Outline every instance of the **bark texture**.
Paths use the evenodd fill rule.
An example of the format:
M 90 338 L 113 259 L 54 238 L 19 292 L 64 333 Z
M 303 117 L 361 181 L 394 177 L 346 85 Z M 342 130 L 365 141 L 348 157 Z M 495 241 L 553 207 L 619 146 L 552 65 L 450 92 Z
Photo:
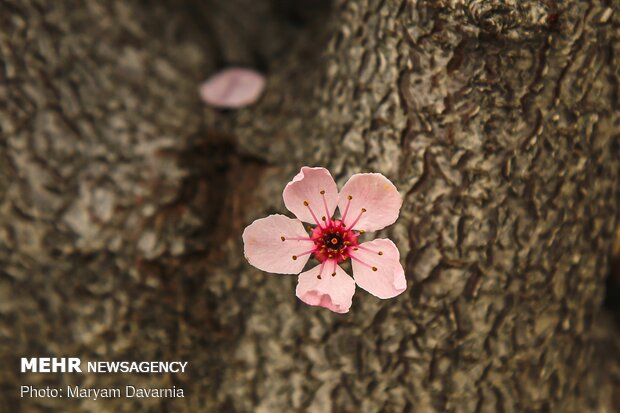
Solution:
M 27 1 L 0 2 L 0 361 L 0 403 L 17 411 L 167 411 L 260 412 L 294 411 L 325 412 L 606 412 L 611 410 L 611 381 L 599 350 L 616 344 L 605 337 L 611 328 L 596 328 L 619 208 L 620 93 L 620 6 L 608 1 L 342 0 L 332 4 L 242 1 L 225 2 Z M 263 275 L 244 261 L 240 235 L 245 224 L 270 212 L 283 212 L 281 189 L 302 164 L 328 166 L 341 185 L 355 171 L 381 171 L 398 185 L 405 200 L 400 220 L 386 232 L 400 248 L 409 283 L 408 291 L 395 300 L 381 301 L 359 290 L 350 314 L 342 316 L 301 304 L 294 296 L 295 277 Z M 49 354 L 93 360 L 189 360 L 189 374 L 153 376 L 19 375 L 17 357 Z M 266 93 L 257 106 L 231 114 L 202 108 L 196 96 L 197 82 L 223 64 L 247 64 L 261 68 L 270 76 Z M 184 399 L 101 400 L 19 399 L 18 385 L 71 385 L 98 386 L 184 387 Z

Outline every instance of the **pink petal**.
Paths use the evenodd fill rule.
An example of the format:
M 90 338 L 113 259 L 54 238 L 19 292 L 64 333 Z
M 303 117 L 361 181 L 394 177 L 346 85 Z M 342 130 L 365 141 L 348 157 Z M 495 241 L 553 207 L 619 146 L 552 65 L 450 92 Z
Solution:
M 219 72 L 212 76 L 200 86 L 200 95 L 203 101 L 210 105 L 221 108 L 240 108 L 256 102 L 261 95 L 265 85 L 265 77 L 256 71 L 240 68 L 230 68 Z
M 338 202 L 338 195 L 336 183 L 327 169 L 320 167 L 309 167 L 303 166 L 300 171 L 285 188 L 283 194 L 284 203 L 288 210 L 292 212 L 299 220 L 310 223 L 317 224 L 311 213 L 313 213 L 318 221 L 322 223 L 322 217 L 328 219 L 332 217 Z M 303 203 L 308 202 L 308 207 Z M 320 192 L 324 191 L 324 197 Z
M 402 199 L 397 189 L 388 178 L 378 173 L 354 174 L 347 182 L 341 190 L 338 204 L 340 212 L 344 216 L 346 210 L 345 223 L 353 229 L 369 231 L 377 231 L 395 222 L 398 217 L 400 208 L 402 204 Z M 346 205 L 350 202 L 348 210 Z
M 355 290 L 355 282 L 340 266 L 336 266 L 335 276 L 332 276 L 333 270 L 333 262 L 329 261 L 325 266 L 321 272 L 321 264 L 299 275 L 296 291 L 297 297 L 306 304 L 313 306 L 320 306 L 337 313 L 345 313 L 349 311 Z M 317 277 L 321 273 L 321 279 Z
M 373 241 L 362 243 L 357 251 L 353 251 L 352 268 L 355 281 L 358 286 L 379 298 L 385 299 L 394 297 L 400 294 L 406 290 L 407 284 L 403 269 L 399 259 L 400 255 L 396 246 L 390 239 L 375 239 Z M 376 267 L 376 272 L 372 269 Z
M 312 241 L 296 240 L 288 240 L 282 241 L 281 237 L 289 237 L 310 238 L 299 220 L 289 218 L 283 215 L 271 215 L 265 218 L 259 219 L 245 228 L 242 237 L 244 244 L 244 254 L 249 263 L 257 268 L 268 272 L 282 274 L 297 274 L 301 271 L 310 257 L 310 254 L 301 255 L 312 249 L 314 245 Z M 298 257 L 293 260 L 293 256 Z

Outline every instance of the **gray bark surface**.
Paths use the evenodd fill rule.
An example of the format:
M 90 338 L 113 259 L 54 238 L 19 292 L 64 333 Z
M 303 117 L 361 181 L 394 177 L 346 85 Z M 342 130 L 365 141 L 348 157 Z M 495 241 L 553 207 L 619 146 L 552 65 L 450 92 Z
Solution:
M 618 342 L 610 326 L 598 323 L 619 208 L 620 148 L 620 6 L 609 1 L 453 1 L 340 0 L 313 13 L 312 1 L 293 6 L 285 2 L 130 2 L 116 1 L 52 2 L 27 0 L 0 2 L 0 364 L 0 403 L 17 411 L 362 412 L 611 412 L 611 350 Z M 285 213 L 280 191 L 302 165 L 325 165 L 342 185 L 353 172 L 381 171 L 397 185 L 405 200 L 398 222 L 379 234 L 391 237 L 399 247 L 410 288 L 396 299 L 381 301 L 358 289 L 350 314 L 343 316 L 303 305 L 294 296 L 296 277 L 266 275 L 245 263 L 240 231 L 252 220 L 274 212 Z M 19 356 L 78 356 L 85 360 L 188 360 L 191 367 L 187 375 L 20 375 Z M 266 93 L 256 106 L 233 113 L 205 109 L 195 91 L 203 77 L 228 64 L 256 65 L 269 75 Z M 183 399 L 99 400 L 19 399 L 20 384 L 49 385 L 183 387 Z

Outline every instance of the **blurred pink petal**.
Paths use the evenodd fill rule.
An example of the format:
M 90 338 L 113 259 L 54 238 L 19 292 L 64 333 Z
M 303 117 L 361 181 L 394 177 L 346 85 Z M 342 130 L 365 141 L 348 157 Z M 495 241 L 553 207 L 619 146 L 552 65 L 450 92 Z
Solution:
M 395 244 L 390 239 L 376 239 L 371 241 L 363 243 L 357 246 L 357 250 L 351 253 L 353 275 L 356 283 L 359 287 L 374 295 L 379 298 L 384 299 L 395 297 L 405 291 L 407 287 L 404 271 L 400 262 L 400 254 Z
M 349 229 L 368 231 L 376 231 L 394 223 L 398 217 L 402 202 L 402 198 L 397 189 L 388 178 L 379 173 L 354 174 L 345 184 L 341 190 L 338 205 L 343 218 L 342 220 Z
M 336 208 L 338 200 L 338 193 L 336 184 L 330 173 L 327 169 L 320 167 L 305 167 L 304 165 L 296 176 L 286 186 L 283 192 L 283 198 L 285 206 L 300 220 L 312 224 L 319 224 L 322 220 L 322 216 L 326 219 L 331 218 Z
M 229 68 L 215 74 L 205 81 L 200 87 L 200 95 L 203 101 L 208 104 L 220 108 L 241 108 L 252 104 L 256 102 L 262 94 L 265 86 L 265 77 L 261 74 L 253 70 L 241 68 Z

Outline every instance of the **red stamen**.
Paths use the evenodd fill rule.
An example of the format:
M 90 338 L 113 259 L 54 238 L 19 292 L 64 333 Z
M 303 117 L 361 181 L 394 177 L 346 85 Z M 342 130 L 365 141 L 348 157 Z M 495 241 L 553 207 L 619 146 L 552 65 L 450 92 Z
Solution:
M 315 241 L 308 237 L 287 237 L 283 236 L 281 237 L 282 241 L 287 241 L 291 240 L 298 241 Z
M 295 255 L 292 256 L 292 259 L 295 260 L 299 257 L 302 256 L 312 253 L 316 250 L 314 249 L 312 249 L 305 252 Z
M 306 201 L 304 201 L 304 206 L 306 206 L 311 214 L 316 224 L 321 228 L 323 228 L 320 223 L 310 206 L 308 202 Z
M 377 267 L 372 266 L 364 262 L 350 254 L 349 253 L 349 257 L 353 260 L 365 266 L 370 268 L 374 271 L 377 271 Z
M 373 253 L 374 254 L 383 255 L 383 252 L 381 251 L 376 251 L 369 248 L 365 247 L 361 245 L 357 245 L 356 248 Z
M 323 202 L 326 213 L 328 224 L 330 227 L 332 224 L 331 216 L 327 205 L 327 204 L 325 196 L 325 191 L 321 191 Z
M 355 224 L 357 223 L 363 214 L 365 211 L 366 213 L 366 209 L 362 208 L 359 214 L 352 224 L 348 227 L 351 229 L 354 229 Z
M 343 226 L 347 226 L 345 225 L 345 221 L 348 211 L 349 211 L 349 207 L 352 199 L 352 196 L 349 195 L 348 198 L 347 206 L 346 207 L 343 215 L 341 219 Z
M 322 274 L 326 261 L 323 261 L 320 268 L 320 271 L 317 277 L 319 279 L 321 279 Z

